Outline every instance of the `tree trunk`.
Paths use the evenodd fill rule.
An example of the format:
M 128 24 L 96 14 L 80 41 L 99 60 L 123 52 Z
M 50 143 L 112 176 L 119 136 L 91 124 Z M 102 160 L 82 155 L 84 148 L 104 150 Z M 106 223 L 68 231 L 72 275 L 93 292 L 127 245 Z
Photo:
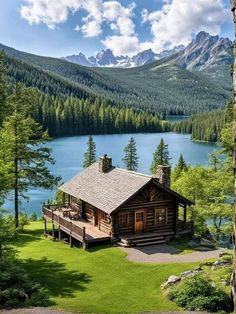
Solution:
M 18 197 L 19 199 L 18 186 L 18 161 L 16 157 L 14 163 L 15 170 L 15 174 L 14 191 L 14 200 L 15 216 L 15 225 L 17 229 L 19 226 L 19 202 Z
M 232 74 L 233 76 L 233 96 L 234 116 L 234 126 L 233 130 L 234 144 L 236 144 L 236 42 L 234 41 L 233 51 L 234 53 L 234 61 Z M 233 271 L 231 279 L 231 286 L 232 298 L 234 305 L 234 310 L 236 310 L 236 255 L 235 244 L 234 242 L 233 265 Z M 234 196 L 235 201 L 234 204 L 234 213 L 233 218 L 234 216 L 234 223 L 233 221 L 234 227 L 234 233 L 232 237 L 234 239 L 235 239 L 236 233 L 236 146 L 234 146 L 233 165 L 235 180 Z M 231 5 L 233 14 L 233 18 L 235 27 L 235 37 L 236 35 L 236 0 L 231 0 Z

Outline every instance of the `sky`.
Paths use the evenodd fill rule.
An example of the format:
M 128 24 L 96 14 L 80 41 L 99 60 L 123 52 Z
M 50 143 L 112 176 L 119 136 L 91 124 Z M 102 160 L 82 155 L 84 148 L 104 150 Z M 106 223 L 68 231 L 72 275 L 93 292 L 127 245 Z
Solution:
M 0 43 L 19 50 L 41 55 L 57 57 L 65 56 L 81 52 L 89 56 L 94 55 L 103 49 L 111 48 L 115 55 L 133 55 L 143 50 L 150 49 L 157 52 L 182 44 L 187 45 L 198 32 L 202 30 L 214 35 L 218 35 L 234 39 L 232 16 L 230 9 L 230 0 L 140 0 L 134 1 L 128 0 L 0 0 Z

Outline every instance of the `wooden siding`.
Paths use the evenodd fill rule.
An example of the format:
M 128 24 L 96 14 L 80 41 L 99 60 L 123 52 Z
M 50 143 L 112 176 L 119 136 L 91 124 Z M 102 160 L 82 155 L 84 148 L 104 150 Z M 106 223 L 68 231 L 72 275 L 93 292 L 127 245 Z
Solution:
M 94 213 L 93 206 L 85 202 L 84 206 L 85 208 L 85 219 L 89 222 L 93 224 L 94 224 Z
M 134 225 L 135 227 L 135 211 L 143 209 L 146 218 L 145 225 L 145 232 L 158 232 L 162 233 L 171 232 L 175 231 L 176 226 L 178 217 L 178 207 L 175 198 L 171 195 L 164 191 L 163 191 L 153 184 L 151 184 L 130 200 L 123 206 L 120 209 L 117 213 L 115 213 L 113 218 L 114 222 L 114 231 L 115 236 L 126 234 L 130 234 L 135 232 Z M 167 221 L 164 223 L 155 223 L 155 208 L 167 208 Z M 129 212 L 129 225 L 119 225 L 119 214 Z
M 107 214 L 89 204 L 85 202 L 84 204 L 85 212 L 85 219 L 92 224 L 95 225 L 95 212 L 98 212 L 96 213 L 97 217 L 97 225 L 96 227 L 100 230 L 110 235 L 111 233 L 111 220 L 110 215 Z

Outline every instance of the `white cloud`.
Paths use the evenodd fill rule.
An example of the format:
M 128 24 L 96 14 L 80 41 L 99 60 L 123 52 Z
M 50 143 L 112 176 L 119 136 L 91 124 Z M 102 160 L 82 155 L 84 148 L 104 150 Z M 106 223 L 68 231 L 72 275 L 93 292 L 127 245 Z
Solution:
M 74 31 L 79 32 L 80 30 L 80 26 L 78 25 L 76 25 L 74 29 Z
M 103 39 L 102 42 L 106 48 L 113 50 L 114 54 L 118 56 L 123 55 L 132 55 L 140 51 L 140 46 L 138 38 L 134 35 L 135 36 L 111 36 L 107 37 L 104 41 Z
M 195 1 L 185 0 L 167 0 L 163 5 L 161 10 L 154 11 L 149 13 L 147 9 L 142 10 L 142 17 L 143 23 L 149 22 L 151 26 L 151 31 L 153 38 L 151 42 L 146 42 L 141 44 L 142 49 L 143 48 L 151 47 L 155 51 L 160 51 L 167 45 L 173 46 L 181 44 L 185 45 L 192 39 L 192 35 L 197 33 L 202 30 L 206 31 L 213 35 L 219 34 L 221 25 L 223 23 L 231 18 L 231 12 L 225 8 L 222 0 L 199 0 Z
M 192 35 L 202 30 L 204 30 L 212 34 L 218 34 L 222 23 L 228 19 L 231 19 L 231 12 L 224 8 L 223 0 L 199 0 L 195 1 L 187 0 L 163 0 L 162 9 L 150 12 L 145 8 L 141 13 L 142 23 L 150 26 L 151 40 L 144 42 L 140 42 L 135 31 L 134 14 L 136 6 L 134 1 L 128 6 L 123 6 L 119 0 L 25 0 L 21 8 L 21 16 L 31 24 L 46 24 L 49 28 L 54 29 L 56 25 L 67 21 L 69 15 L 81 10 L 87 15 L 75 25 L 74 30 L 82 33 L 84 37 L 95 37 L 103 35 L 103 26 L 108 25 L 112 33 L 105 37 L 101 37 L 101 41 L 105 47 L 113 50 L 116 55 L 123 54 L 131 55 L 142 50 L 152 48 L 157 53 L 167 46 L 173 46 L 181 44 L 186 44 L 192 39 Z

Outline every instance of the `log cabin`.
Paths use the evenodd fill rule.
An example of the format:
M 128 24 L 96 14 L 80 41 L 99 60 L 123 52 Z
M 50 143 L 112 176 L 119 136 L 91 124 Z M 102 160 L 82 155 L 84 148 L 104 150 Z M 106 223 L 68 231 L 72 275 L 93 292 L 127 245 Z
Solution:
M 86 249 L 90 243 L 106 241 L 116 241 L 122 245 L 127 246 L 140 246 L 163 243 L 172 238 L 185 234 L 191 234 L 193 230 L 193 221 L 187 221 L 187 208 L 194 203 L 170 188 L 170 178 L 171 170 L 170 166 L 158 166 L 157 172 L 156 176 L 151 176 L 119 168 L 112 165 L 112 158 L 103 155 L 99 160 L 64 184 L 58 188 L 62 193 L 62 204 L 44 206 L 43 210 L 45 221 L 45 235 L 47 232 L 47 221 L 52 222 L 52 232 L 54 237 L 56 227 L 58 227 L 59 239 L 61 238 L 61 231 L 68 235 L 70 243 L 72 245 L 72 239 L 78 239 Z

